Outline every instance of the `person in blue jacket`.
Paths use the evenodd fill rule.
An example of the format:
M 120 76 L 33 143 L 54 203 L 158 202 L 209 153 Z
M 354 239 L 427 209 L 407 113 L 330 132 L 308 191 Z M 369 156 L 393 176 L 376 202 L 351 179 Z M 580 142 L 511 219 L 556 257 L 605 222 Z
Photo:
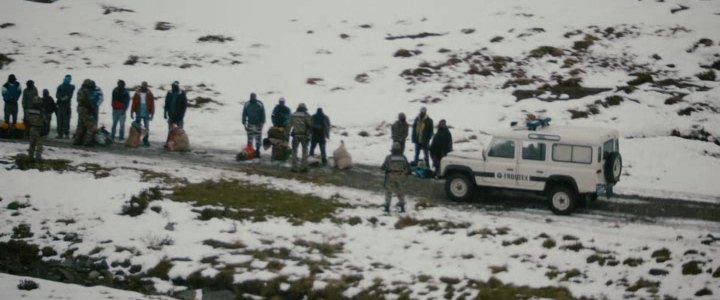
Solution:
M 116 128 L 119 122 L 120 127 L 119 132 L 119 139 L 124 140 L 126 113 L 129 106 L 130 100 L 130 95 L 123 80 L 119 80 L 117 84 L 112 93 L 111 105 L 113 110 L 112 118 L 112 122 L 111 137 L 114 140 L 116 136 Z
M 22 93 L 22 89 L 20 84 L 17 80 L 14 74 L 10 74 L 6 83 L 2 87 L 2 95 L 4 103 L 4 120 L 5 122 L 13 125 L 17 123 L 18 106 L 18 102 Z M 12 121 L 10 120 L 12 117 Z
M 258 99 L 255 93 L 251 93 L 249 101 L 245 103 L 242 115 L 242 122 L 247 133 L 247 145 L 252 145 L 254 139 L 255 143 L 255 148 L 258 158 L 260 157 L 260 153 L 263 127 L 266 120 L 266 115 L 263 103 Z

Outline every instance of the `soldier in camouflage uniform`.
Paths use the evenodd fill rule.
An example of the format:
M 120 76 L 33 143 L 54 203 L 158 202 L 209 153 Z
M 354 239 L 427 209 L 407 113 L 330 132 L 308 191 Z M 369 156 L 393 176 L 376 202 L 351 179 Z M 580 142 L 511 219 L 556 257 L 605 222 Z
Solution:
M 94 132 L 96 125 L 94 115 L 94 105 L 92 101 L 92 94 L 95 89 L 95 84 L 91 79 L 86 79 L 78 92 L 77 100 L 78 104 L 77 113 L 78 111 L 78 122 L 73 144 L 76 145 L 92 146 Z
M 307 113 L 307 108 L 304 103 L 300 103 L 295 113 L 292 114 L 290 123 L 290 127 L 292 139 L 292 171 L 295 172 L 300 171 L 307 172 L 308 145 L 311 133 L 312 123 L 312 117 Z M 301 144 L 302 148 L 302 158 L 300 168 L 298 168 L 297 156 L 298 148 Z
M 39 96 L 32 80 L 27 83 L 28 88 L 27 88 L 23 97 L 23 101 L 24 117 L 29 127 L 30 142 L 28 152 L 29 157 L 31 160 L 42 161 L 43 142 L 44 138 L 42 132 L 46 124 L 46 120 L 43 115 L 43 100 Z
M 397 205 L 399 208 L 400 212 L 405 212 L 405 207 L 404 196 L 401 185 L 404 177 L 410 174 L 410 166 L 406 158 L 401 151 L 401 145 L 398 143 L 394 143 L 392 147 L 391 154 L 387 156 L 381 168 L 385 171 L 385 178 L 384 182 L 385 194 L 385 199 L 384 212 L 389 213 L 390 209 L 392 193 L 396 194 L 399 200 Z

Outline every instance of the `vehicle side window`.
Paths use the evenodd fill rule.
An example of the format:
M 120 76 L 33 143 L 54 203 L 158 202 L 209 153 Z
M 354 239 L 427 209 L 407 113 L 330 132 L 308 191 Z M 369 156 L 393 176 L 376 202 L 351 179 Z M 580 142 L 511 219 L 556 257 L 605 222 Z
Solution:
M 522 159 L 526 160 L 545 161 L 546 155 L 546 145 L 543 143 L 535 142 L 531 142 L 526 141 L 523 142 L 522 155 Z
M 488 153 L 488 157 L 510 158 L 514 158 L 515 150 L 515 141 L 499 139 L 494 141 Z
M 588 164 L 592 163 L 592 148 L 587 146 L 564 145 L 560 144 L 554 144 L 553 147 L 553 151 L 552 156 L 554 161 L 565 162 L 580 163 L 584 163 Z
M 615 149 L 614 140 L 611 139 L 611 140 L 606 141 L 603 145 L 603 159 L 607 157 L 610 153 L 615 152 Z

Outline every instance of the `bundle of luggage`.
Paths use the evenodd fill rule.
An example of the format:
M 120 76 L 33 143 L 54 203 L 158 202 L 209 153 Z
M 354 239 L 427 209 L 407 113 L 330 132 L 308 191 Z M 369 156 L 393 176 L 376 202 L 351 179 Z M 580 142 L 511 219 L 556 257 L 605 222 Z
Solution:
M 268 131 L 268 138 L 263 139 L 263 149 L 267 150 L 272 148 L 271 153 L 271 161 L 284 161 L 288 160 L 291 154 L 291 150 L 290 145 L 287 139 L 286 128 L 278 126 L 272 126 Z
M 257 158 L 257 153 L 255 149 L 254 149 L 252 145 L 247 145 L 245 148 L 236 155 L 236 160 L 238 161 L 242 161 L 251 160 Z
M 94 136 L 94 141 L 96 145 L 103 146 L 108 146 L 112 144 L 113 144 L 113 140 L 112 140 L 110 132 L 108 132 L 104 126 L 101 126 L 97 131 L 95 135 Z
M 126 142 L 126 147 L 131 147 L 135 148 L 139 146 L 141 142 L 141 138 L 143 137 L 145 133 L 145 128 L 144 130 L 139 122 L 132 122 L 131 126 L 130 127 L 128 138 Z
M 185 152 L 189 151 L 189 140 L 188 136 L 182 127 L 176 126 L 178 125 L 173 125 L 172 129 L 171 129 L 166 143 L 165 148 L 170 151 Z
M 341 169 L 348 169 L 353 167 L 352 157 L 345 147 L 344 141 L 341 141 L 341 144 L 333 153 L 334 164 L 336 168 Z
M 27 126 L 23 123 L 16 123 L 14 127 L 7 123 L 2 123 L 0 126 L 0 138 L 5 139 L 22 139 L 26 137 L 27 131 Z

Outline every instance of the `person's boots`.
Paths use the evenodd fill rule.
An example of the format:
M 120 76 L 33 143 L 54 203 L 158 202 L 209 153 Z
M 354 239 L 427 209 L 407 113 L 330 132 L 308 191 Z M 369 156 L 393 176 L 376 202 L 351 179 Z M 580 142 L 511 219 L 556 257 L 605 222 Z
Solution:
M 405 213 L 405 208 L 404 204 L 398 204 L 399 212 L 401 213 Z
M 390 213 L 389 205 L 387 204 L 386 204 L 382 207 L 384 207 L 383 212 L 388 213 Z

